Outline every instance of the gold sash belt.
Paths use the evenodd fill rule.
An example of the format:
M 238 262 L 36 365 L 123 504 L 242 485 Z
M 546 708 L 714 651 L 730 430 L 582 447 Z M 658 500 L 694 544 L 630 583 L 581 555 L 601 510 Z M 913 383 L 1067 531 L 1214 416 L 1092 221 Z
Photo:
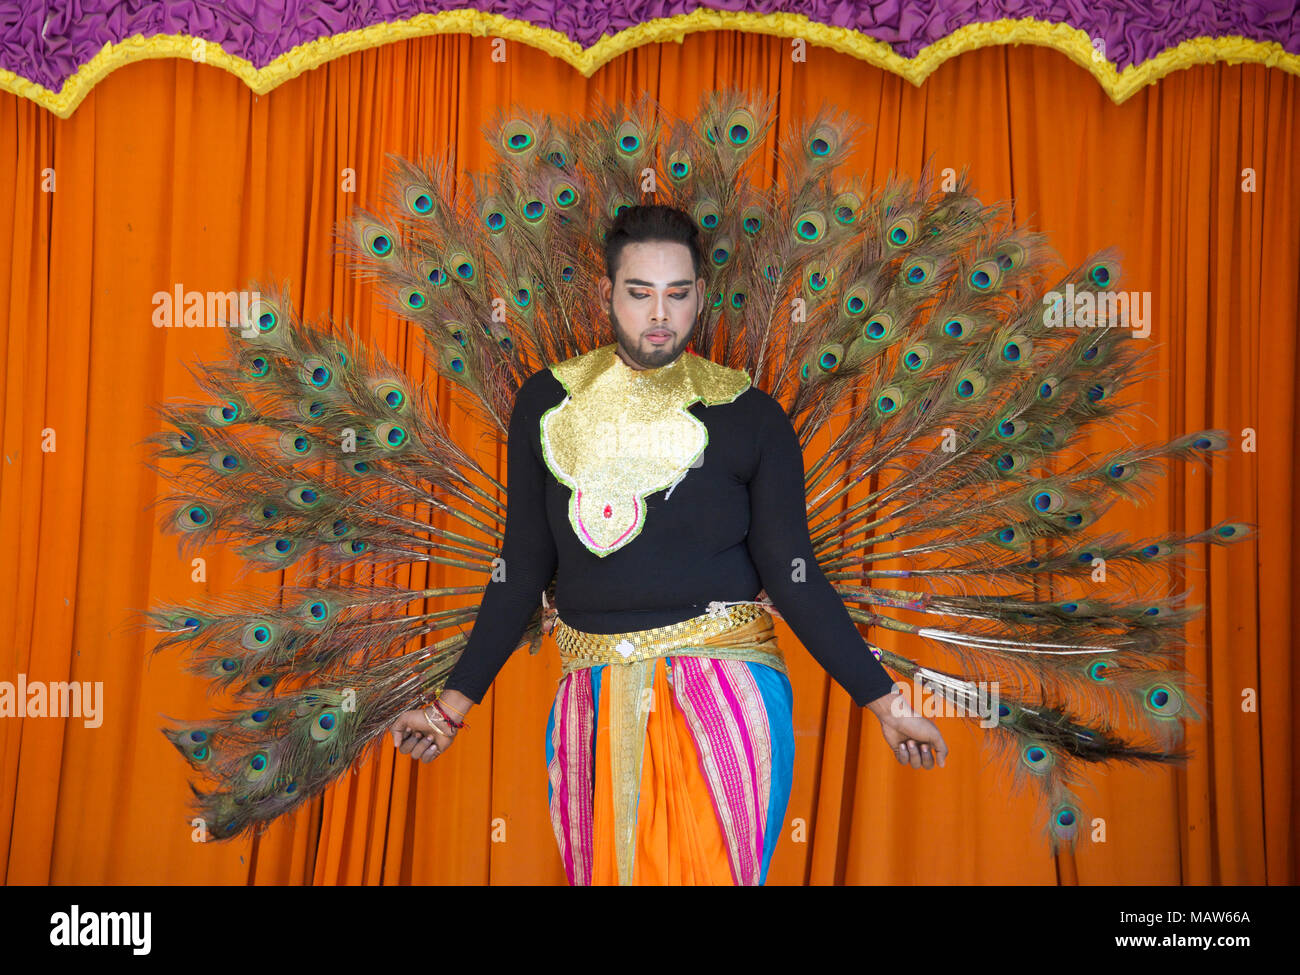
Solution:
M 559 649 L 563 674 L 603 664 L 628 664 L 670 655 L 736 659 L 761 663 L 787 675 L 786 665 L 776 639 L 771 615 L 762 607 L 751 604 L 738 604 L 717 613 L 708 613 L 677 623 L 645 630 L 611 634 L 594 634 L 578 631 L 557 618 L 552 635 Z

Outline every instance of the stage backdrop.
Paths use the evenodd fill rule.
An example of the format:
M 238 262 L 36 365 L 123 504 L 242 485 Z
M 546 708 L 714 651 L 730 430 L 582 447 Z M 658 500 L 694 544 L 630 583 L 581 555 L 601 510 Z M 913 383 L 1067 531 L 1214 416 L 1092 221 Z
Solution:
M 920 87 L 846 54 L 815 48 L 795 63 L 786 38 L 719 30 L 631 50 L 585 77 L 562 60 L 515 41 L 494 61 L 491 38 L 450 35 L 409 39 L 335 59 L 258 96 L 233 74 L 186 60 L 142 60 L 103 76 L 67 120 L 15 93 L 0 93 L 0 154 L 7 179 L 0 179 L 0 323 L 4 344 L 0 481 L 0 679 L 102 681 L 103 722 L 0 719 L 0 874 L 9 884 L 564 883 L 546 811 L 543 729 L 559 669 L 553 646 L 512 658 L 452 751 L 425 767 L 391 750 L 255 842 L 194 844 L 186 815 L 188 766 L 158 731 L 163 715 L 198 717 L 209 707 L 200 681 L 181 672 L 176 655 L 147 656 L 152 636 L 130 629 L 129 608 L 280 581 L 272 575 L 238 580 L 239 560 L 226 549 L 208 549 L 208 582 L 197 585 L 149 506 L 165 487 L 143 464 L 142 439 L 160 428 L 149 403 L 195 392 L 184 363 L 225 353 L 218 330 L 153 328 L 151 296 L 157 291 L 238 289 L 254 278 L 289 281 L 303 313 L 345 319 L 415 377 L 428 377 L 411 334 L 345 272 L 330 235 L 337 221 L 377 198 L 386 151 L 417 157 L 455 149 L 461 169 L 489 161 L 480 128 L 499 106 L 582 113 L 596 94 L 616 103 L 648 91 L 674 112 L 691 115 L 701 93 L 729 85 L 757 86 L 779 98 L 778 138 L 825 99 L 854 112 L 869 126 L 855 164 L 875 184 L 894 171 L 915 175 L 928 155 L 941 167 L 969 166 L 981 200 L 1010 198 L 1072 264 L 1110 243 L 1123 248 L 1126 288 L 1152 291 L 1158 375 L 1135 390 L 1150 405 L 1139 433 L 1148 441 L 1206 427 L 1255 432 L 1256 453 L 1237 449 L 1215 460 L 1212 474 L 1183 468 L 1161 482 L 1153 505 L 1116 523 L 1137 534 L 1195 530 L 1230 517 L 1259 524 L 1259 543 L 1192 553 L 1183 580 L 1207 611 L 1190 629 L 1189 667 L 1210 686 L 1210 721 L 1189 726 L 1194 757 L 1185 771 L 1113 769 L 1086 798 L 1108 824 L 1107 840 L 1055 858 L 1046 853 L 1031 797 L 1008 797 L 1002 776 L 983 766 L 977 729 L 942 721 L 951 750 L 945 770 L 900 768 L 881 740 L 875 719 L 856 707 L 781 627 L 792 666 L 798 758 L 787 822 L 771 868 L 771 883 L 1290 883 L 1296 877 L 1294 603 L 1297 277 L 1300 261 L 1300 85 L 1294 75 L 1258 64 L 1190 66 L 1115 103 L 1086 70 L 1057 51 L 1027 46 L 977 49 L 943 63 Z M 457 417 L 452 429 L 466 441 L 481 433 Z M 356 192 L 343 190 L 343 170 L 356 172 Z

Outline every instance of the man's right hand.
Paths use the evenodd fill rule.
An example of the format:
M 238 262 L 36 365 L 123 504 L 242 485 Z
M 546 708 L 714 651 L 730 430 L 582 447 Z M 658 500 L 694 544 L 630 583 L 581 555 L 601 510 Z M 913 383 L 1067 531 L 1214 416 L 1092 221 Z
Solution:
M 412 710 L 401 713 L 389 729 L 398 751 L 404 754 L 410 754 L 413 759 L 427 763 L 447 750 L 456 735 L 447 735 L 440 732 L 431 724 L 422 710 Z

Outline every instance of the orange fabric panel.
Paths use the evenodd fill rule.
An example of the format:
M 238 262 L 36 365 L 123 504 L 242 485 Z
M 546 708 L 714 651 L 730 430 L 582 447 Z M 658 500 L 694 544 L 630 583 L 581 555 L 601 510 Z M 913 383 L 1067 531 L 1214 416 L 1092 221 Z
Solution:
M 1091 451 L 1214 427 L 1259 448 L 1218 457 L 1211 471 L 1179 468 L 1158 483 L 1146 508 L 1111 511 L 1104 527 L 1140 536 L 1197 530 L 1229 515 L 1261 526 L 1258 543 L 1191 551 L 1176 580 L 1206 612 L 1189 630 L 1188 663 L 1209 689 L 1208 722 L 1189 727 L 1193 758 L 1184 771 L 1119 768 L 1095 777 L 1087 799 L 1106 830 L 1072 857 L 1047 854 L 1032 797 L 1013 795 L 982 759 L 979 728 L 942 721 L 951 750 L 946 769 L 920 772 L 896 765 L 875 725 L 777 623 L 795 691 L 796 768 L 789 808 L 768 883 L 1293 883 L 1297 878 L 1296 580 L 1297 328 L 1300 305 L 1300 78 L 1257 65 L 1210 65 L 1177 72 L 1116 107 L 1082 70 L 1055 52 L 1026 46 L 975 51 L 944 64 L 920 89 L 851 58 L 811 46 L 798 62 L 783 39 L 718 31 L 636 50 L 585 80 L 561 62 L 515 43 L 495 62 L 489 37 L 433 36 L 347 56 L 258 98 L 222 70 L 185 61 L 147 61 L 113 72 L 67 121 L 0 92 L 0 448 L 0 679 L 102 681 L 104 722 L 0 719 L 0 874 L 8 884 L 565 883 L 548 818 L 542 734 L 560 670 L 554 646 L 512 658 L 452 751 L 427 767 L 385 750 L 323 797 L 253 841 L 200 845 L 191 838 L 185 764 L 158 731 L 161 716 L 196 717 L 212 706 L 201 681 L 181 671 L 176 654 L 148 658 L 153 635 L 130 628 L 129 609 L 246 589 L 275 593 L 277 575 L 239 577 L 240 559 L 224 547 L 202 551 L 203 573 L 157 527 L 160 481 L 142 465 L 140 440 L 159 429 L 150 402 L 197 395 L 184 363 L 225 355 L 220 330 L 153 328 L 151 295 L 175 289 L 224 291 L 284 279 L 308 318 L 332 312 L 415 378 L 434 381 L 413 334 L 344 269 L 330 234 L 336 222 L 378 199 L 386 151 L 418 158 L 455 149 L 461 170 L 482 169 L 492 158 L 479 130 L 501 105 L 568 114 L 649 91 L 676 113 L 691 114 L 701 93 L 730 85 L 761 86 L 778 97 L 771 146 L 825 99 L 853 112 L 866 126 L 855 165 L 869 183 L 916 172 L 931 153 L 939 169 L 969 167 L 982 201 L 1014 197 L 1017 216 L 1044 231 L 1068 264 L 1113 243 L 1125 258 L 1122 287 L 1152 292 L 1154 368 L 1131 392 L 1147 404 L 1131 430 L 1101 430 L 1087 442 Z M 455 436 L 500 477 L 505 457 L 454 407 L 445 384 L 436 396 Z M 467 573 L 425 565 L 398 577 L 409 586 L 466 584 Z M 902 650 L 894 634 L 874 632 L 875 643 Z
M 632 885 L 734 885 L 726 845 L 687 719 L 676 705 L 671 685 L 667 681 L 664 657 L 656 659 L 650 700 L 657 703 L 648 713 L 637 819 Z M 613 840 L 614 806 L 611 770 L 608 695 L 609 683 L 602 680 L 598 713 L 593 815 L 593 886 L 619 884 L 619 876 Z

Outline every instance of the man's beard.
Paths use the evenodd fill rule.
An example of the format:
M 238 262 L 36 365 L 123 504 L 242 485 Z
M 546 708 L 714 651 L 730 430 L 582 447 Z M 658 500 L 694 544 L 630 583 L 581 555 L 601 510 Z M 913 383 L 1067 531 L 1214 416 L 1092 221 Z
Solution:
M 693 334 L 694 328 L 687 332 L 678 342 L 668 345 L 642 350 L 636 337 L 623 328 L 611 304 L 609 312 L 618 343 L 627 357 L 643 369 L 659 368 L 670 364 L 677 359 L 689 343 Z

